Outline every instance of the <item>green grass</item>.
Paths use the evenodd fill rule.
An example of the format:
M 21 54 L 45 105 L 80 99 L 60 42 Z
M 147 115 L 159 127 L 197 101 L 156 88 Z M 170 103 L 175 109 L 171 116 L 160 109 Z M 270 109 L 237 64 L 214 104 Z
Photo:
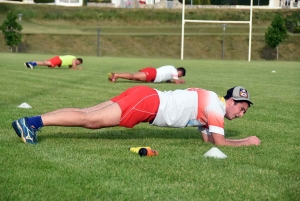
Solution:
M 57 69 L 49 69 L 42 67 L 32 70 L 24 68 L 23 62 L 30 60 L 44 60 L 54 55 L 30 54 L 0 54 L 1 87 L 0 94 L 1 99 L 0 156 L 0 200 L 158 200 L 298 200 L 300 195 L 299 186 L 300 175 L 299 164 L 300 149 L 299 124 L 299 92 L 300 88 L 299 77 L 300 73 L 299 62 L 264 62 L 188 60 L 101 57 L 84 57 L 83 71 L 73 71 L 65 68 Z M 179 88 L 200 87 L 215 91 L 222 96 L 228 88 L 237 85 L 245 86 L 250 92 L 254 104 L 243 118 L 232 121 L 226 121 L 225 131 L 227 138 L 242 138 L 256 134 L 261 140 L 261 145 L 256 147 L 219 147 L 229 158 L 219 159 L 206 158 L 202 155 L 213 146 L 202 141 L 196 128 L 175 129 L 154 127 L 144 123 L 130 129 L 118 127 L 95 130 L 61 127 L 45 127 L 38 133 L 39 145 L 26 145 L 19 140 L 11 127 L 11 122 L 18 118 L 40 114 L 64 107 L 88 107 L 111 98 L 127 88 L 143 83 L 121 80 L 114 84 L 107 82 L 107 72 L 134 72 L 143 67 L 150 66 L 158 67 L 167 64 L 172 64 L 176 66 L 183 66 L 187 69 L 186 84 L 178 85 L 164 83 L 158 84 L 143 84 L 162 90 L 173 90 Z M 158 157 L 142 158 L 127 149 L 133 146 L 150 146 L 160 152 Z M 33 109 L 21 109 L 16 107 L 23 102 L 30 104 Z M 273 69 L 277 73 L 270 73 Z

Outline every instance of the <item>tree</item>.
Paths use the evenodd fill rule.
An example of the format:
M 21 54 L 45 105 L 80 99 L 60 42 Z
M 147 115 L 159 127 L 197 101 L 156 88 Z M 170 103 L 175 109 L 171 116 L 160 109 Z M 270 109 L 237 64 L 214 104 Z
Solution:
M 16 47 L 16 52 L 18 51 L 17 48 L 17 47 L 21 42 L 21 33 L 22 27 L 17 21 L 16 23 L 17 16 L 16 14 L 10 11 L 7 15 L 7 19 L 4 21 L 0 27 L 0 30 L 3 32 L 6 44 L 6 45 L 10 47 L 11 51 L 13 51 L 13 47 Z
M 300 12 L 294 12 L 296 13 L 292 13 L 292 14 L 287 16 L 285 20 L 286 27 L 289 32 L 294 33 L 300 33 Z
M 271 26 L 269 26 L 266 33 L 265 34 L 265 42 L 272 48 L 276 48 L 277 59 L 278 61 L 278 47 L 281 42 L 287 38 L 288 38 L 287 30 L 285 24 L 284 18 L 280 15 L 278 14 L 277 13 L 271 23 Z

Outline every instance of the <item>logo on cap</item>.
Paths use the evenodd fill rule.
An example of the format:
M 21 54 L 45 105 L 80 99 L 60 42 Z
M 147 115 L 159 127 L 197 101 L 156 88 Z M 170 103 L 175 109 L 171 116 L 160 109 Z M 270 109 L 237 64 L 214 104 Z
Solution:
M 248 98 L 248 93 L 246 89 L 240 88 L 240 89 L 239 93 L 240 97 Z

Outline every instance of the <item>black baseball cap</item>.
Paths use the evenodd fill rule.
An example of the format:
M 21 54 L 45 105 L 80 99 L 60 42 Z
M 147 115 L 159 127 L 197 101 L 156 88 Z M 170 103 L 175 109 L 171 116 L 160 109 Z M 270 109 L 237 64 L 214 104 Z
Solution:
M 227 92 L 226 96 L 223 97 L 226 99 L 232 98 L 233 100 L 240 101 L 245 101 L 249 103 L 249 104 L 253 104 L 250 100 L 250 95 L 249 93 L 244 87 L 240 86 L 236 86 L 234 87 L 229 89 Z

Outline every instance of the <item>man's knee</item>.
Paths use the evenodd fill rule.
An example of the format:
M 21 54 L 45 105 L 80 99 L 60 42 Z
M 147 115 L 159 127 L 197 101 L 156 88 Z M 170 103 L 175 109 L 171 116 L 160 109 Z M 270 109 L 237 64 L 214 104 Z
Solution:
M 99 124 L 99 121 L 95 121 L 90 119 L 86 119 L 83 123 L 83 127 L 85 128 L 92 129 L 97 129 L 101 128 L 101 124 Z
M 82 124 L 82 126 L 85 128 L 91 129 L 95 129 L 100 128 L 101 125 L 99 124 L 99 120 L 94 119 L 92 115 L 89 115 L 89 113 L 84 111 L 80 111 L 83 113 Z

